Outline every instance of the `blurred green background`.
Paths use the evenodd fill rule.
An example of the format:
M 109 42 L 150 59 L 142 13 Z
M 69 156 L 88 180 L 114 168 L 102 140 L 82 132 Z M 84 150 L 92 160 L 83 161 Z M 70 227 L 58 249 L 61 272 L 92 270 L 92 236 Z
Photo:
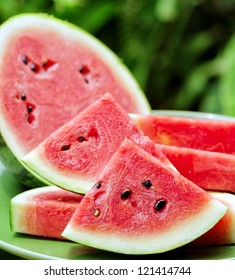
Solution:
M 172 109 L 189 110 L 218 113 L 229 115 L 235 115 L 235 0 L 116 0 L 112 1 L 100 0 L 9 0 L 0 2 L 0 22 L 4 21 L 11 16 L 24 12 L 46 12 L 76 24 L 93 34 L 111 48 L 126 64 L 136 78 L 146 95 L 153 109 Z

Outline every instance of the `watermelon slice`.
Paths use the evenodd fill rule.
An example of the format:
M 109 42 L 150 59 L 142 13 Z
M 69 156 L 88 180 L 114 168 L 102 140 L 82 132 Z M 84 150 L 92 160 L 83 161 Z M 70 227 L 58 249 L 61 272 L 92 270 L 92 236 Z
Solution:
M 144 115 L 132 114 L 131 116 L 135 121 L 139 129 L 140 129 L 155 142 L 161 144 L 198 149 L 231 154 L 235 154 L 235 118 L 229 118 L 221 120 L 184 117 L 153 115 Z
M 45 237 L 49 238 L 64 239 L 61 235 L 73 215 L 83 196 L 78 194 L 73 193 L 54 186 L 49 186 L 40 188 L 28 190 L 15 196 L 11 201 L 11 227 L 13 231 L 21 233 Z M 222 245 L 235 243 L 235 195 L 227 193 L 217 192 L 207 192 L 210 194 L 228 207 L 228 210 L 218 223 L 207 232 L 197 239 L 193 241 L 190 245 Z
M 170 162 L 153 142 L 149 138 L 144 136 L 142 132 L 138 130 L 134 122 L 125 111 L 114 99 L 108 92 L 101 98 L 82 112 L 68 123 L 61 127 L 39 145 L 23 158 L 23 162 L 28 166 L 29 170 L 32 170 L 40 176 L 50 182 L 50 183 L 75 192 L 85 193 L 92 187 L 96 180 L 97 175 L 101 172 L 113 154 L 125 138 L 128 137 L 149 152 L 163 161 L 168 166 L 175 169 Z
M 93 188 L 85 195 L 62 234 L 66 238 L 93 247 L 125 254 L 149 254 L 167 251 L 190 242 L 207 231 L 217 223 L 227 211 L 227 207 L 207 194 L 207 192 L 193 184 L 178 173 L 166 168 L 164 164 L 135 144 L 131 140 L 125 139 L 98 178 Z
M 211 190 L 231 192 L 235 192 L 235 155 L 225 154 L 226 153 L 212 152 L 206 151 L 189 148 L 179 147 L 167 145 L 160 145 L 159 143 L 158 147 L 167 157 L 179 172 L 184 176 L 199 186 L 207 190 Z
M 39 236 L 60 239 L 64 239 L 61 234 L 69 221 L 80 201 L 82 200 L 83 196 L 62 189 L 55 186 L 48 186 L 39 188 L 32 189 L 19 194 L 11 200 L 11 227 L 14 232 L 23 233 Z
M 219 192 L 209 192 L 213 197 L 220 201 L 229 208 L 228 209 L 228 210 L 221 220 L 212 228 L 207 232 L 203 235 L 194 241 L 193 240 L 192 245 L 223 245 L 234 244 L 235 242 L 235 196 L 234 194 Z
M 144 95 L 131 74 L 116 55 L 98 40 L 83 30 L 69 23 L 44 14 L 24 14 L 13 17 L 3 24 L 0 29 L 0 137 L 1 147 L 0 156 L 7 167 L 11 169 L 14 165 L 18 163 L 16 159 L 20 159 L 62 125 L 74 117 L 106 92 L 109 91 L 127 112 L 143 113 L 150 112 L 150 107 Z M 19 172 L 23 169 L 19 164 L 13 172 Z M 10 147 L 10 152 L 5 150 Z

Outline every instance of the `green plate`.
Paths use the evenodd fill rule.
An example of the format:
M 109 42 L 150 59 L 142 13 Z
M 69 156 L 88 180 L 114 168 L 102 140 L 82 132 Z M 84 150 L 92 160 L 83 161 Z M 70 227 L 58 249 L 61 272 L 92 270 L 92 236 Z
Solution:
M 118 259 L 148 259 L 171 260 L 183 259 L 192 260 L 196 260 L 235 259 L 235 245 L 227 246 L 218 246 L 198 247 L 186 246 L 164 253 L 152 255 L 137 256 L 112 253 L 95 249 L 68 241 L 62 241 L 36 237 L 24 234 L 17 234 L 11 231 L 9 220 L 9 207 L 11 198 L 26 189 L 0 164 L 0 249 L 22 258 L 29 259 L 82 259 L 99 260 Z M 193 113 L 194 117 L 218 118 L 215 115 Z M 171 111 L 159 111 L 159 113 L 164 114 L 179 115 L 179 112 Z M 188 116 L 187 112 L 184 113 Z

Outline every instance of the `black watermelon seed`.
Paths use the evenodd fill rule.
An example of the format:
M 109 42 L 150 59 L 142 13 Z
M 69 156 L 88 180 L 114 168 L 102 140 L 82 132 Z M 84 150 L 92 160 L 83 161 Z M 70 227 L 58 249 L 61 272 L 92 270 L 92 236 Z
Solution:
M 88 141 L 82 136 L 80 136 L 76 139 L 80 142 Z
M 98 182 L 92 187 L 98 189 L 102 186 L 102 182 L 100 182 L 102 181 Z
M 34 63 L 32 63 L 30 68 L 31 68 L 32 71 L 36 73 L 39 72 L 39 68 L 38 65 L 37 65 Z
M 126 189 L 122 192 L 121 196 L 121 200 L 122 198 L 123 200 L 129 198 L 129 197 L 131 194 L 131 190 L 130 189 Z
M 34 109 L 32 105 L 27 105 L 27 110 L 29 114 L 34 110 L 32 109 Z
M 21 100 L 25 101 L 27 97 L 25 93 L 22 93 L 21 96 Z
M 166 200 L 162 199 L 161 199 L 157 201 L 156 202 L 154 208 L 156 211 L 160 211 L 161 210 L 165 207 L 166 203 Z
M 61 146 L 61 151 L 65 151 L 70 149 L 70 145 L 65 145 Z
M 28 57 L 25 55 L 23 55 L 22 60 L 22 61 L 26 66 L 28 63 Z
M 142 183 L 142 184 L 145 188 L 149 188 L 153 185 L 152 184 L 150 180 L 144 180 Z

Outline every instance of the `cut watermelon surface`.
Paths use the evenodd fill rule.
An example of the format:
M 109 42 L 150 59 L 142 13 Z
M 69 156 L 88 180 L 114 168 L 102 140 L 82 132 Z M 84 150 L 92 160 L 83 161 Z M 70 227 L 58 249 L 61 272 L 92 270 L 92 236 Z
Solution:
M 127 112 L 134 112 L 139 113 L 150 112 L 150 107 L 144 95 L 132 75 L 113 52 L 98 40 L 83 30 L 69 23 L 44 14 L 22 14 L 14 17 L 5 22 L 0 29 L 0 129 L 2 146 L 0 156 L 5 164 L 9 163 L 7 167 L 11 169 L 13 165 L 13 157 L 20 159 L 58 128 L 69 121 L 88 106 L 101 97 L 108 90 Z M 8 147 L 12 153 L 4 152 Z
M 207 194 L 207 192 L 193 184 L 178 173 L 168 168 L 160 161 L 129 140 L 125 139 L 97 179 L 96 184 L 85 196 L 77 208 L 62 235 L 66 238 L 93 247 L 126 254 L 147 254 L 163 252 L 186 244 L 203 234 L 215 225 L 226 213 L 227 207 Z
M 23 233 L 45 237 L 62 239 L 61 234 L 69 221 L 79 203 L 82 200 L 83 196 L 62 189 L 55 186 L 47 186 L 45 187 L 37 188 L 26 191 L 14 197 L 11 201 L 10 215 L 11 217 L 11 227 L 14 232 Z
M 32 170 L 40 176 L 50 182 L 50 183 L 75 192 L 85 193 L 92 187 L 96 180 L 96 178 L 100 173 L 119 146 L 126 137 L 130 138 L 144 149 L 164 162 L 170 168 L 175 169 L 171 163 L 155 144 L 139 130 L 137 128 L 134 122 L 127 113 L 108 92 L 105 95 L 74 118 L 56 131 L 28 154 L 23 158 L 23 162 L 28 166 L 29 170 Z
M 230 121 L 226 120 L 204 119 L 200 118 L 180 117 L 173 116 L 149 115 L 141 115 L 133 114 L 132 117 L 135 121 L 139 129 L 141 129 L 144 133 L 146 135 L 155 142 L 161 144 L 198 149 L 231 154 L 235 154 L 235 119 Z
M 132 119 L 134 120 L 138 128 L 142 130 L 152 141 L 159 144 L 159 147 L 180 173 L 187 178 L 199 186 L 207 190 L 225 191 L 230 192 L 235 192 L 235 178 L 234 174 L 235 158 L 234 152 L 235 134 L 235 119 L 223 120 L 208 119 L 184 117 L 153 115 L 141 115 L 131 114 Z
M 221 220 L 212 228 L 207 232 L 192 243 L 194 245 L 216 245 L 235 244 L 235 195 L 233 194 L 221 192 L 209 192 L 214 198 L 220 201 L 229 208 L 228 209 L 228 210 Z
M 49 186 L 28 190 L 14 197 L 11 201 L 11 229 L 15 232 L 51 238 L 63 239 L 62 238 L 61 234 L 74 214 L 75 210 L 84 196 L 70 192 L 54 186 Z M 218 223 L 207 232 L 189 244 L 192 245 L 216 245 L 235 244 L 235 195 L 221 192 L 207 192 L 216 199 L 220 201 L 228 207 L 228 210 L 224 216 L 220 219 Z
M 235 192 L 235 156 L 233 155 L 223 153 L 206 151 L 189 148 L 179 147 L 168 145 L 159 145 L 159 148 L 171 162 L 180 173 L 187 178 L 199 186 L 207 190 L 215 190 L 220 191 Z

